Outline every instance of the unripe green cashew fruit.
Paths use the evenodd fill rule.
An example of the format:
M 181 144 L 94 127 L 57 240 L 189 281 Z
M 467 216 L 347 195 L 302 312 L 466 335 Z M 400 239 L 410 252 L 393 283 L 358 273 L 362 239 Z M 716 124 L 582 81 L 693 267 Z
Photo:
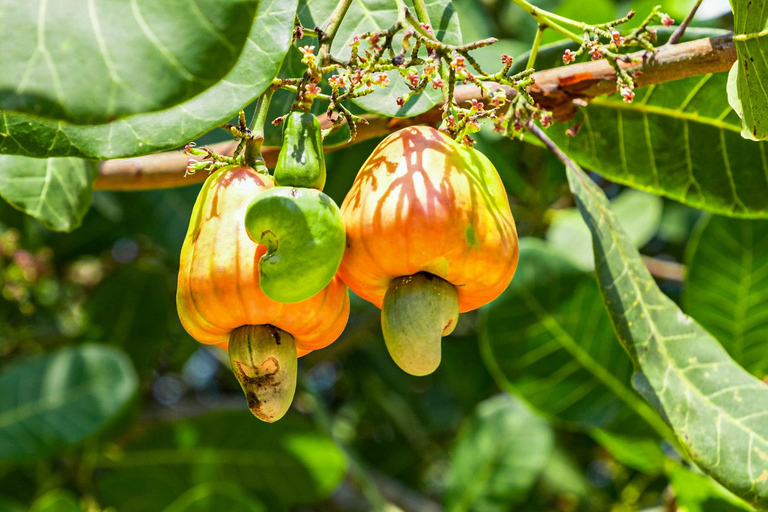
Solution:
M 343 257 L 346 235 L 339 208 L 332 199 L 315 188 L 276 187 L 258 194 L 248 208 L 245 218 L 245 227 L 252 241 L 267 246 L 267 253 L 259 260 L 259 283 L 262 290 L 270 299 L 284 303 L 294 303 L 310 298 L 328 285 L 336 273 Z
M 322 141 L 322 131 L 318 118 L 312 113 L 300 111 L 292 111 L 284 122 L 283 143 L 274 172 L 274 182 L 278 186 L 313 188 L 323 190 L 326 180 L 326 168 L 323 154 Z

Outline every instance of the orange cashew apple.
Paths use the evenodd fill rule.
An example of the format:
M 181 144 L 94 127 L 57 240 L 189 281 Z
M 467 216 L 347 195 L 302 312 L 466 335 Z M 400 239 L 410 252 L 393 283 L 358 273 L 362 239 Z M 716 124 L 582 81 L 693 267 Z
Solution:
M 460 312 L 473 310 L 493 300 L 507 287 L 516 269 L 518 258 L 518 237 L 505 190 L 497 172 L 489 160 L 477 150 L 457 143 L 445 134 L 432 127 L 408 127 L 392 134 L 381 142 L 363 165 L 341 207 L 347 235 L 346 249 L 338 274 L 354 292 L 382 309 L 382 329 L 389 352 L 400 367 L 413 375 L 426 375 L 439 366 L 441 337 L 453 331 Z
M 206 180 L 197 199 L 181 253 L 177 295 L 177 308 L 182 324 L 189 334 L 201 343 L 214 344 L 228 350 L 233 370 L 245 392 L 249 407 L 255 416 L 267 422 L 277 421 L 287 410 L 295 393 L 297 357 L 328 345 L 337 339 L 346 325 L 349 314 L 349 298 L 346 286 L 336 277 L 316 295 L 298 303 L 281 303 L 268 298 L 259 287 L 259 260 L 268 249 L 250 239 L 244 224 L 246 210 L 255 196 L 274 186 L 271 177 L 247 167 L 228 167 L 215 172 Z

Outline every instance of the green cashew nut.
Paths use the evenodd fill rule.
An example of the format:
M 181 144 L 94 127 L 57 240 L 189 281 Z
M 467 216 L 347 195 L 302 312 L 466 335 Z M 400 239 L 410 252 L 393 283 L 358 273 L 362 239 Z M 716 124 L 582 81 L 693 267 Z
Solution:
M 414 275 L 396 278 L 390 284 L 385 295 L 382 307 L 382 329 L 387 349 L 397 365 L 407 373 L 418 376 L 428 375 L 438 367 L 441 359 L 441 338 L 451 333 L 455 328 L 459 314 L 458 294 L 454 285 L 432 274 L 421 272 Z
M 274 187 L 257 195 L 248 208 L 245 218 L 245 227 L 252 240 L 267 247 L 267 252 L 259 261 L 259 283 L 262 290 L 270 299 L 285 303 L 297 302 L 310 298 L 328 285 L 339 268 L 345 248 L 346 234 L 339 208 L 331 198 L 315 188 Z
M 293 338 L 290 334 L 271 325 L 246 325 L 233 330 L 230 336 L 228 351 L 232 369 L 246 396 L 249 408 L 256 417 L 268 423 L 275 422 L 285 414 L 291 405 L 295 393 L 297 378 L 297 349 Z
M 283 143 L 274 172 L 275 185 L 311 188 L 322 190 L 326 181 L 326 171 L 322 143 L 322 132 L 319 120 L 315 115 L 308 112 L 292 111 L 287 117 L 283 134 Z

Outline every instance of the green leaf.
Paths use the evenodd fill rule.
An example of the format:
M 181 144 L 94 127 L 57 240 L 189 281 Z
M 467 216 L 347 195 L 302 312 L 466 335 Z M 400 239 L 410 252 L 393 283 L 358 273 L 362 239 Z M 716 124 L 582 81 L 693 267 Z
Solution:
M 622 464 L 648 475 L 661 475 L 664 471 L 666 457 L 661 448 L 661 443 L 657 440 L 620 435 L 601 429 L 595 429 L 589 434 L 618 461 Z
M 15 156 L 0 155 L 0 195 L 13 206 L 37 219 L 47 227 L 56 231 L 71 231 L 80 226 L 83 218 L 91 205 L 91 196 L 92 184 L 97 174 L 97 167 L 95 163 L 75 158 L 61 158 L 39 159 Z
M 139 374 L 145 375 L 153 371 L 156 367 L 160 353 L 174 341 L 179 342 L 183 340 L 173 339 L 169 321 L 177 316 L 173 297 L 173 285 L 169 282 L 167 269 L 159 265 L 141 263 L 135 265 L 118 267 L 116 273 L 101 283 L 89 300 L 87 309 L 90 320 L 87 336 L 119 347 L 130 356 Z
M 671 198 L 693 207 L 729 216 L 751 218 L 768 217 L 768 143 L 755 143 L 741 138 L 741 121 L 728 104 L 722 90 L 726 88 L 727 74 L 721 73 L 689 78 L 640 89 L 633 103 L 627 104 L 615 96 L 596 99 L 574 120 L 582 125 L 576 137 L 567 136 L 565 132 L 572 123 L 559 124 L 548 131 L 549 135 L 580 165 L 596 172 L 615 182 Z
M 446 494 L 447 510 L 454 512 L 465 511 L 488 512 L 510 510 L 510 504 L 521 501 L 546 466 L 553 448 L 553 434 L 548 423 L 528 408 L 520 399 L 506 395 L 498 395 L 479 404 L 475 413 L 461 430 L 451 463 Z
M 177 68 L 172 62 L 177 52 L 183 51 L 184 57 L 174 59 L 190 68 L 189 59 L 197 63 L 195 68 L 220 65 L 186 37 L 179 37 L 176 24 L 186 24 L 208 34 L 195 37 L 210 37 L 211 44 L 227 46 L 223 41 L 222 23 L 239 27 L 243 22 L 251 25 L 247 37 L 236 45 L 237 61 L 233 63 L 228 56 L 225 60 L 225 74 L 214 79 L 212 75 L 201 90 L 182 87 L 152 108 L 140 105 L 141 112 L 130 113 L 117 102 L 121 95 L 120 82 L 111 77 L 107 87 L 115 93 L 114 108 L 126 116 L 116 120 L 76 124 L 67 121 L 46 119 L 24 113 L 0 111 L 0 153 L 41 157 L 64 156 L 104 159 L 140 155 L 180 146 L 229 119 L 263 91 L 277 74 L 290 43 L 297 0 L 260 0 L 254 14 L 252 2 L 215 2 L 221 6 L 212 12 L 228 13 L 224 18 L 203 13 L 187 2 L 182 9 L 175 1 L 163 0 L 159 2 L 132 2 L 131 11 L 149 12 L 162 11 L 162 6 L 170 5 L 174 16 L 163 28 L 156 25 L 166 19 L 164 14 L 153 17 L 147 15 L 142 38 L 166 46 L 166 51 L 159 50 L 146 54 L 133 47 L 133 40 L 123 41 L 133 57 L 128 63 L 134 67 L 139 61 L 156 80 L 169 80 L 176 71 L 165 72 L 160 65 Z M 101 13 L 106 9 L 90 1 L 90 7 L 71 8 L 64 20 L 76 20 L 93 28 L 92 9 L 99 12 L 102 31 L 109 26 Z M 76 48 L 93 33 L 76 30 L 70 35 L 65 23 L 62 36 L 78 42 Z M 102 95 L 96 94 L 86 82 L 79 87 L 92 98 L 94 111 L 101 103 Z M 85 59 L 102 59 L 98 40 L 94 39 Z M 234 34 L 227 32 L 226 39 L 234 44 L 241 39 L 237 28 Z M 86 80 L 92 73 L 83 75 L 66 71 L 73 79 Z M 120 79 L 125 78 L 126 72 L 119 64 L 113 64 Z M 118 18 L 116 24 L 131 26 L 132 15 L 128 21 Z M 41 54 L 45 70 L 49 60 Z M 8 29 L 18 30 L 13 24 L 6 23 Z M 29 72 L 44 73 L 33 66 Z M 45 76 L 35 77 L 38 81 L 49 80 Z M 108 16 L 119 16 L 121 9 Z M 12 0 L 3 0 L 10 4 L 18 4 Z M 105 63 L 102 71 L 111 69 Z M 242 21 L 232 22 L 232 16 Z M 68 3 L 60 2 L 65 10 Z M 46 107 L 45 112 L 56 112 Z M 29 34 L 39 34 L 36 29 Z M 47 32 L 39 32 L 44 38 Z
M 54 489 L 39 497 L 30 507 L 29 512 L 81 512 L 79 501 L 75 495 L 69 491 L 61 489 Z
M 716 482 L 707 476 L 682 466 L 676 466 L 669 473 L 670 484 L 674 493 L 675 502 L 680 509 L 690 512 L 724 512 L 753 511 L 754 509 L 724 489 Z
M 731 0 L 734 19 L 734 34 L 733 38 L 738 58 L 729 75 L 728 94 L 729 101 L 742 120 L 743 124 L 742 136 L 747 139 L 756 140 L 765 140 L 768 136 L 768 73 L 768 20 L 764 2 L 754 2 L 750 0 Z
M 768 220 L 743 220 L 712 216 L 701 223 L 688 247 L 687 260 L 688 274 L 684 291 L 684 301 L 687 312 L 716 337 L 733 358 L 746 369 L 761 378 L 768 374 L 768 272 Z
M 620 341 L 635 364 L 638 372 L 634 379 L 635 386 L 659 411 L 672 427 L 680 443 L 698 466 L 728 489 L 761 509 L 768 508 L 768 410 L 768 385 L 752 376 L 734 362 L 714 338 L 663 294 L 644 265 L 633 243 L 619 225 L 604 194 L 574 163 L 566 168 L 569 184 L 584 218 L 591 231 L 597 264 L 596 272 L 603 297 Z
M 616 342 L 609 318 L 602 306 L 598 289 L 593 277 L 579 269 L 557 251 L 537 239 L 523 238 L 520 244 L 520 262 L 515 276 L 507 290 L 497 299 L 482 310 L 479 331 L 484 361 L 500 386 L 523 397 L 536 408 L 563 421 L 586 427 L 600 427 L 627 433 L 646 434 L 652 432 L 648 425 L 666 434 L 666 427 L 651 408 L 638 397 L 631 388 L 632 365 Z
M 348 59 L 351 53 L 350 44 L 355 36 L 371 31 L 381 31 L 390 29 L 398 20 L 398 12 L 397 3 L 390 0 L 361 0 L 352 3 L 337 33 L 332 46 L 332 52 L 337 58 Z M 425 112 L 442 101 L 442 92 L 428 85 L 424 92 L 413 97 L 401 107 L 397 106 L 396 99 L 407 94 L 410 90 L 398 72 L 387 72 L 391 85 L 366 96 L 353 100 L 355 104 L 370 112 L 392 117 L 411 117 Z M 450 0 L 424 0 L 436 38 L 448 44 L 461 44 L 461 33 L 458 18 Z M 337 4 L 337 0 L 313 1 L 302 0 L 299 9 L 299 16 L 304 26 L 316 26 L 325 27 L 333 9 Z M 361 51 L 370 46 L 364 40 L 361 44 Z M 403 38 L 398 36 L 395 40 L 395 48 Z M 406 4 L 414 11 L 410 0 L 406 0 Z
M 166 508 L 164 512 L 218 512 L 224 510 L 250 512 L 265 512 L 263 505 L 249 494 L 243 491 L 236 486 L 222 482 L 215 484 L 203 484 L 195 487 L 182 494 L 179 498 Z
M 612 208 L 623 227 L 635 243 L 636 247 L 641 248 L 651 240 L 659 229 L 661 223 L 663 204 L 663 200 L 658 196 L 631 189 L 627 189 L 612 200 Z M 576 208 L 553 211 L 551 223 L 546 235 L 548 241 L 576 264 L 580 268 L 586 271 L 594 270 L 594 259 L 589 237 L 589 231 Z
M 128 358 L 121 352 L 112 348 L 96 345 L 82 345 L 22 359 L 4 368 L 0 378 L 0 437 L 0 459 L 30 458 L 44 456 L 63 446 L 78 444 L 104 427 L 118 416 L 137 391 L 137 378 Z
M 154 0 L 150 2 L 122 2 L 107 4 L 76 0 L 49 2 L 19 2 L 12 0 L 0 0 L 0 9 L 4 14 L 0 35 L 0 40 L 14 40 L 13 50 L 0 53 L 0 67 L 5 71 L 0 77 L 0 110 L 15 111 L 44 119 L 59 120 L 73 124 L 99 124 L 134 114 L 162 110 L 179 104 L 221 81 L 236 63 L 246 43 L 258 1 L 223 2 L 215 0 L 200 0 L 184 5 L 172 0 Z
M 247 411 L 213 413 L 150 430 L 130 444 L 121 452 L 99 464 L 106 469 L 97 481 L 97 488 L 104 503 L 118 507 L 125 512 L 162 510 L 189 488 L 199 484 L 236 483 L 243 489 L 284 504 L 307 503 L 328 497 L 344 476 L 346 468 L 344 456 L 331 440 L 310 423 L 299 416 L 288 415 L 275 426 L 259 422 Z M 152 494 L 152 500 L 143 499 L 146 494 Z

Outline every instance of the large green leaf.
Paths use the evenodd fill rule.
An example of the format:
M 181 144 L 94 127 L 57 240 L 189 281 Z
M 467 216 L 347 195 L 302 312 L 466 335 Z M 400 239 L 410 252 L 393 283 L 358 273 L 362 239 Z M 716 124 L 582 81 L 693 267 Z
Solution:
M 79 226 L 91 203 L 92 184 L 97 174 L 97 167 L 95 163 L 75 158 L 62 158 L 40 159 L 16 156 L 0 155 L 0 195 L 13 206 L 39 220 L 48 228 L 58 231 L 71 231 Z
M 104 427 L 119 414 L 137 390 L 137 378 L 128 358 L 121 352 L 113 348 L 95 345 L 83 345 L 23 359 L 3 369 L 0 375 L 0 459 L 32 458 L 49 454 L 61 446 L 77 444 Z
M 355 36 L 371 31 L 389 30 L 398 19 L 397 3 L 390 0 L 360 0 L 352 3 L 340 27 L 332 47 L 332 53 L 339 58 L 346 59 L 351 55 L 349 45 Z M 392 117 L 408 117 L 417 115 L 427 111 L 442 100 L 442 92 L 428 86 L 424 92 L 413 97 L 400 108 L 395 100 L 411 91 L 397 72 L 389 72 L 390 85 L 371 94 L 354 100 L 357 105 L 368 111 Z M 450 0 L 424 0 L 436 38 L 448 44 L 461 44 L 461 32 L 458 18 Z M 338 0 L 302 1 L 299 8 L 299 16 L 305 26 L 325 28 L 328 19 Z M 393 47 L 397 49 L 401 38 L 396 38 Z M 412 1 L 406 0 L 406 4 L 413 10 Z M 367 48 L 367 43 L 363 42 L 361 48 Z
M 651 408 L 638 397 L 631 388 L 632 365 L 616 342 L 610 321 L 602 306 L 598 289 L 593 276 L 582 271 L 556 250 L 538 240 L 525 238 L 521 240 L 520 261 L 516 275 L 506 292 L 483 310 L 479 330 L 485 363 L 502 387 L 519 394 L 538 409 L 561 420 L 587 427 L 602 427 L 618 431 L 647 434 L 652 431 L 648 425 L 666 434 L 666 427 Z
M 126 512 L 162 510 L 189 488 L 200 484 L 233 483 L 246 490 L 285 504 L 312 502 L 329 496 L 344 476 L 346 467 L 344 456 L 332 441 L 309 422 L 297 416 L 287 415 L 277 426 L 257 422 L 247 410 L 213 413 L 150 430 L 100 465 L 107 469 L 98 479 L 97 484 L 102 501 Z M 144 499 L 146 494 L 151 494 L 153 499 Z
M 480 403 L 474 415 L 461 430 L 451 463 L 446 494 L 447 510 L 454 512 L 472 511 L 479 512 L 510 511 L 510 505 L 521 500 L 526 494 L 546 465 L 553 447 L 553 434 L 548 423 L 532 411 L 520 399 L 506 395 L 499 395 Z
M 739 60 L 734 64 L 729 77 L 728 97 L 735 111 L 741 116 L 743 123 L 742 136 L 748 139 L 761 140 L 768 138 L 768 10 L 766 10 L 764 1 L 741 0 L 731 0 L 734 19 L 734 42 Z
M 636 387 L 671 425 L 679 441 L 699 467 L 733 492 L 761 509 L 768 509 L 768 412 L 768 385 L 751 375 L 733 361 L 715 339 L 697 323 L 681 311 L 674 302 L 663 294 L 644 265 L 634 245 L 618 223 L 603 192 L 574 164 L 568 164 L 567 173 L 572 192 L 592 235 L 597 265 L 596 272 L 603 297 L 620 341 L 635 364 L 637 372 L 633 380 Z
M 633 103 L 627 104 L 615 96 L 596 99 L 578 115 L 576 121 L 582 123 L 580 131 L 574 138 L 565 133 L 571 123 L 558 125 L 549 130 L 549 135 L 578 163 L 616 182 L 671 198 L 693 207 L 735 217 L 768 217 L 768 143 L 755 143 L 740 137 L 741 121 L 728 104 L 725 91 L 728 74 L 722 73 L 689 78 L 636 90 L 637 95 Z
M 32 116 L 75 124 L 100 124 L 129 115 L 160 110 L 182 103 L 222 80 L 234 65 L 247 42 L 258 0 L 223 2 L 219 0 L 201 0 L 184 4 L 171 0 L 142 0 L 131 2 L 90 2 L 86 0 L 31 1 L 0 0 L 3 22 L 0 26 L 0 40 L 14 42 L 0 56 L 0 109 L 25 113 Z
M 133 93 L 122 92 L 121 84 L 132 84 L 125 77 L 127 70 L 116 64 L 104 65 L 110 74 L 106 82 L 107 92 L 102 92 L 104 78 L 95 89 L 88 82 L 90 74 L 77 74 L 68 68 L 55 75 L 72 74 L 74 80 L 82 80 L 75 98 L 88 94 L 94 112 L 102 105 L 102 98 L 111 91 L 114 97 L 108 104 L 122 117 L 113 121 L 92 121 L 88 124 L 75 124 L 69 121 L 46 119 L 24 112 L 0 111 L 0 153 L 41 157 L 68 156 L 101 159 L 138 155 L 180 146 L 230 118 L 262 92 L 277 74 L 290 43 L 297 0 L 260 0 L 254 14 L 252 2 L 215 2 L 221 6 L 213 12 L 227 13 L 225 17 L 199 11 L 200 4 L 171 2 L 137 2 L 130 3 L 131 12 L 145 13 L 140 42 L 159 46 L 156 52 L 141 52 L 128 40 L 117 39 L 100 45 L 97 38 L 84 58 L 97 60 L 108 54 L 113 61 L 112 45 L 124 44 L 132 57 L 127 65 L 144 65 L 155 80 L 166 81 L 182 67 L 192 68 L 191 62 L 197 62 L 193 69 L 209 66 L 219 71 L 208 76 L 201 89 L 197 80 L 190 80 L 196 87 L 181 86 L 177 92 L 168 92 L 153 104 L 130 103 L 141 111 L 133 112 L 123 105 Z M 123 8 L 102 6 L 95 2 L 88 2 L 89 7 L 73 8 L 65 20 L 100 27 L 104 38 L 121 35 L 103 33 L 109 25 L 105 17 L 118 16 Z M 217 48 L 222 47 L 224 67 L 203 48 L 198 47 L 199 40 L 181 36 L 175 28 L 178 23 L 188 25 Z M 47 73 L 50 52 L 45 44 L 38 51 L 43 68 L 31 67 L 29 73 L 44 74 L 40 77 L 30 75 L 30 80 L 52 80 Z M 250 26 L 247 38 L 227 32 L 227 44 L 222 31 L 225 23 L 237 27 L 244 23 Z M 96 37 L 91 29 L 86 35 L 70 36 L 76 50 L 89 36 Z M 237 61 L 233 62 L 226 47 L 236 43 Z M 61 118 L 61 111 L 47 105 L 43 111 Z M 174 15 L 168 19 L 161 8 L 168 3 Z M 66 90 L 56 94 L 58 103 L 64 105 L 63 97 L 72 91 Z M 118 17 L 116 23 L 129 25 L 136 19 L 131 15 L 127 21 Z M 64 24 L 61 37 L 69 37 L 63 30 L 81 31 Z M 77 107 L 76 111 L 93 118 L 83 107 Z M 36 34 L 44 39 L 48 32 L 34 30 Z M 19 28 L 7 22 L 7 27 L 15 32 Z M 15 41 L 15 34 L 3 39 Z M 23 4 L 13 0 L 4 3 Z M 105 44 L 110 50 L 103 54 Z M 65 10 L 67 3 L 59 2 Z M 55 2 L 41 2 L 45 6 Z
M 687 312 L 712 333 L 736 361 L 751 372 L 762 378 L 768 374 L 768 221 L 732 219 L 713 215 L 702 222 L 688 247 L 687 259 L 688 275 L 685 285 L 684 299 Z
M 39 497 L 30 507 L 29 512 L 81 512 L 79 501 L 75 495 L 69 491 L 61 489 L 54 489 Z

